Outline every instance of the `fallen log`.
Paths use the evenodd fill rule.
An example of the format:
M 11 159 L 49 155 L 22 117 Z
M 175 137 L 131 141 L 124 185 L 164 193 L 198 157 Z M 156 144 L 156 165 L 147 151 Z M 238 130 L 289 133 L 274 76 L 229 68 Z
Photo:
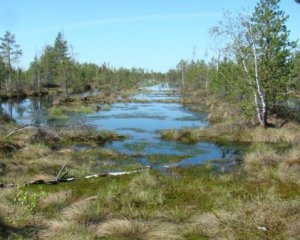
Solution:
M 144 167 L 146 168 L 131 171 L 113 172 L 103 173 L 97 174 L 93 174 L 86 176 L 82 178 L 71 177 L 67 178 L 61 178 L 48 181 L 46 181 L 42 179 L 36 180 L 32 182 L 25 182 L 19 185 L 11 183 L 12 184 L 6 184 L 0 183 L 0 188 L 11 188 L 21 186 L 41 185 L 55 185 L 61 183 L 70 182 L 81 179 L 97 178 L 102 177 L 114 176 L 118 176 L 132 174 L 141 172 L 149 169 L 151 167 L 149 166 Z

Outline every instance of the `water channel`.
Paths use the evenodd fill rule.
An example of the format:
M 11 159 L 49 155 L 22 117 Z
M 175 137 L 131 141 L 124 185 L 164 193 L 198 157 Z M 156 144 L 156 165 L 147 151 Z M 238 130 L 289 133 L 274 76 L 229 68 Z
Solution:
M 150 165 L 155 168 L 201 164 L 211 160 L 225 160 L 227 168 L 235 164 L 236 155 L 239 151 L 237 146 L 220 145 L 212 142 L 201 142 L 194 144 L 185 144 L 174 142 L 164 141 L 159 138 L 159 131 L 171 128 L 177 129 L 186 128 L 206 127 L 208 124 L 207 119 L 208 113 L 204 112 L 194 112 L 189 110 L 185 107 L 178 103 L 169 103 L 159 102 L 156 100 L 175 99 L 181 97 L 174 93 L 170 94 L 174 88 L 167 84 L 146 87 L 147 92 L 135 95 L 133 98 L 141 100 L 149 100 L 144 103 L 140 102 L 118 103 L 113 104 L 108 111 L 100 111 L 90 114 L 71 113 L 68 120 L 54 120 L 49 118 L 47 114 L 47 109 L 52 106 L 53 97 L 27 99 L 14 103 L 10 102 L 2 103 L 2 110 L 14 118 L 18 124 L 27 124 L 44 125 L 52 127 L 83 124 L 95 128 L 99 130 L 103 129 L 116 131 L 116 132 L 129 135 L 130 138 L 120 142 L 118 141 L 106 144 L 106 147 L 126 154 L 139 155 L 136 160 L 146 165 Z M 180 155 L 184 156 L 181 160 L 174 163 L 164 163 L 163 159 L 165 155 Z M 154 164 L 147 162 L 147 157 L 142 157 L 151 154 L 161 155 L 162 161 L 158 161 Z

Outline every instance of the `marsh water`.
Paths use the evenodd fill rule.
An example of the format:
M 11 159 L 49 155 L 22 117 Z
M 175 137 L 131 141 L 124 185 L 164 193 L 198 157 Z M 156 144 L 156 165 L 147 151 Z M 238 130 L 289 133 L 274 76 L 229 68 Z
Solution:
M 150 86 L 146 88 L 147 92 L 138 94 L 132 97 L 141 100 L 149 100 L 144 103 L 139 102 L 121 103 L 114 103 L 108 111 L 100 111 L 90 114 L 70 114 L 69 120 L 51 120 L 47 114 L 47 109 L 52 106 L 53 97 L 48 97 L 32 99 L 28 99 L 15 103 L 2 103 L 2 109 L 10 115 L 20 124 L 27 124 L 44 125 L 53 127 L 69 125 L 79 126 L 83 124 L 100 130 L 103 129 L 112 130 L 122 134 L 126 134 L 131 137 L 123 141 L 117 141 L 106 144 L 106 148 L 111 148 L 117 151 L 135 156 L 135 160 L 143 164 L 158 168 L 174 166 L 183 166 L 193 164 L 201 164 L 211 160 L 224 160 L 218 162 L 223 166 L 225 164 L 227 168 L 235 164 L 236 155 L 239 148 L 233 145 L 220 145 L 210 142 L 201 142 L 194 144 L 185 144 L 174 142 L 164 141 L 159 138 L 159 131 L 170 128 L 179 129 L 189 127 L 189 128 L 204 127 L 208 126 L 207 117 L 208 113 L 204 112 L 196 112 L 190 111 L 185 107 L 178 103 L 170 103 L 160 102 L 157 100 L 176 99 L 181 97 L 172 91 L 173 87 L 168 84 Z M 165 155 L 179 155 L 183 157 L 177 162 L 164 162 Z M 155 155 L 158 160 L 154 164 L 147 161 L 147 155 Z M 78 149 L 85 146 L 77 146 Z

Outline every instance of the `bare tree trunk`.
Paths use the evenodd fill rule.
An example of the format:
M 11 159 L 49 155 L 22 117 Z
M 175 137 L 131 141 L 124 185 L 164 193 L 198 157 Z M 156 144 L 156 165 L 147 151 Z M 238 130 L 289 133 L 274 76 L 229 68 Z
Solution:
M 46 58 L 46 62 L 45 73 L 45 77 L 44 81 L 48 82 L 47 83 L 47 85 L 50 85 L 49 68 L 48 65 L 48 58 Z
M 10 90 L 11 82 L 11 69 L 9 69 L 8 73 L 8 77 L 5 82 L 5 87 L 7 92 L 11 91 Z
M 38 70 L 37 75 L 37 86 L 39 90 L 40 86 L 40 68 L 38 65 L 38 69 L 37 72 Z
M 255 104 L 256 108 L 257 117 L 259 121 L 259 122 L 261 125 L 263 121 L 261 115 L 259 105 L 257 93 L 254 91 L 253 90 Z
M 182 75 L 181 84 L 181 94 L 183 95 L 184 86 L 185 82 L 184 75 L 184 63 L 182 63 L 181 66 Z
M 254 57 L 255 73 L 255 78 L 258 95 L 259 95 L 262 107 L 262 123 L 265 128 L 266 128 L 268 124 L 267 121 L 267 104 L 266 102 L 264 93 L 262 91 L 259 77 L 258 68 L 258 61 L 257 56 L 256 45 L 254 40 L 252 28 L 251 23 L 249 23 L 250 37 L 251 37 L 252 45 L 252 49 Z
M 248 78 L 250 75 L 247 65 L 245 61 L 245 57 L 241 47 L 241 44 L 239 36 L 234 33 L 232 20 L 233 19 L 229 18 L 229 24 L 230 34 L 234 40 L 235 39 L 236 39 L 237 49 L 241 57 L 244 70 Z M 246 81 L 249 85 L 251 88 L 253 92 L 254 98 L 255 107 L 258 120 L 260 125 L 264 124 L 263 123 L 263 117 L 261 113 L 262 112 L 261 109 L 258 99 L 257 91 L 254 86 L 251 80 L 247 79 Z M 258 75 L 258 68 L 255 67 L 256 71 L 257 70 L 256 74 Z M 253 42 L 253 37 L 251 32 L 251 39 Z M 249 23 L 248 21 L 249 27 L 251 23 Z M 261 96 L 260 93 L 259 96 Z M 264 106 L 263 103 L 262 106 Z M 256 53 L 255 56 L 256 58 Z M 257 64 L 257 59 L 256 62 Z M 257 78 L 258 81 L 258 77 Z
M 261 125 L 263 122 L 262 115 L 261 117 L 261 112 L 260 108 L 257 94 L 255 90 L 256 89 L 251 90 L 253 91 L 255 106 L 258 120 Z M 244 57 L 242 51 L 239 49 L 242 59 L 243 67 L 246 74 L 249 75 L 249 71 L 247 65 L 246 65 Z M 252 86 L 254 85 L 248 80 L 249 85 Z
M 68 97 L 69 96 L 68 91 L 68 84 L 67 71 L 68 70 L 64 69 L 64 73 L 65 83 L 65 87 L 66 97 Z

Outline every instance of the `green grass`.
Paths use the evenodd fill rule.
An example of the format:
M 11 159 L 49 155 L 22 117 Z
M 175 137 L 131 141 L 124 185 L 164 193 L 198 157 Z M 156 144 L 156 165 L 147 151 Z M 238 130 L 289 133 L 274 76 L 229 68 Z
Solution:
M 55 106 L 48 109 L 48 115 L 49 115 L 51 119 L 55 119 L 64 120 L 68 119 L 68 113 L 77 113 L 90 114 L 96 111 L 95 110 L 93 107 L 80 105 L 71 105 L 69 106 Z
M 147 158 L 148 162 L 152 164 L 160 164 L 175 163 L 187 158 L 192 157 L 188 155 L 175 155 L 157 154 L 150 154 L 152 155 L 148 155 Z
M 208 165 L 188 168 L 177 168 L 169 169 L 169 174 L 163 175 L 155 170 L 151 170 L 136 174 L 111 177 L 78 180 L 70 183 L 63 183 L 58 185 L 30 186 L 22 189 L 29 192 L 46 192 L 47 196 L 39 203 L 38 214 L 50 228 L 40 235 L 51 239 L 68 238 L 73 234 L 83 237 L 111 239 L 130 239 L 137 233 L 141 239 L 151 239 L 151 236 L 163 236 L 167 239 L 206 239 L 223 237 L 234 239 L 273 239 L 279 236 L 283 238 L 297 234 L 297 229 L 290 228 L 293 222 L 299 219 L 296 213 L 300 206 L 299 194 L 300 188 L 298 184 L 291 185 L 285 182 L 275 183 L 266 179 L 259 184 L 255 183 L 247 172 L 235 172 L 217 175 L 212 172 L 214 168 Z M 269 230 L 265 232 L 257 230 L 257 226 L 264 226 Z M 23 224 L 17 220 L 19 225 Z M 162 230 L 168 228 L 167 232 Z
M 66 109 L 64 109 L 60 107 L 53 107 L 48 110 L 48 114 L 50 118 L 51 119 L 55 119 L 64 120 L 68 119 L 68 116 L 65 110 Z

